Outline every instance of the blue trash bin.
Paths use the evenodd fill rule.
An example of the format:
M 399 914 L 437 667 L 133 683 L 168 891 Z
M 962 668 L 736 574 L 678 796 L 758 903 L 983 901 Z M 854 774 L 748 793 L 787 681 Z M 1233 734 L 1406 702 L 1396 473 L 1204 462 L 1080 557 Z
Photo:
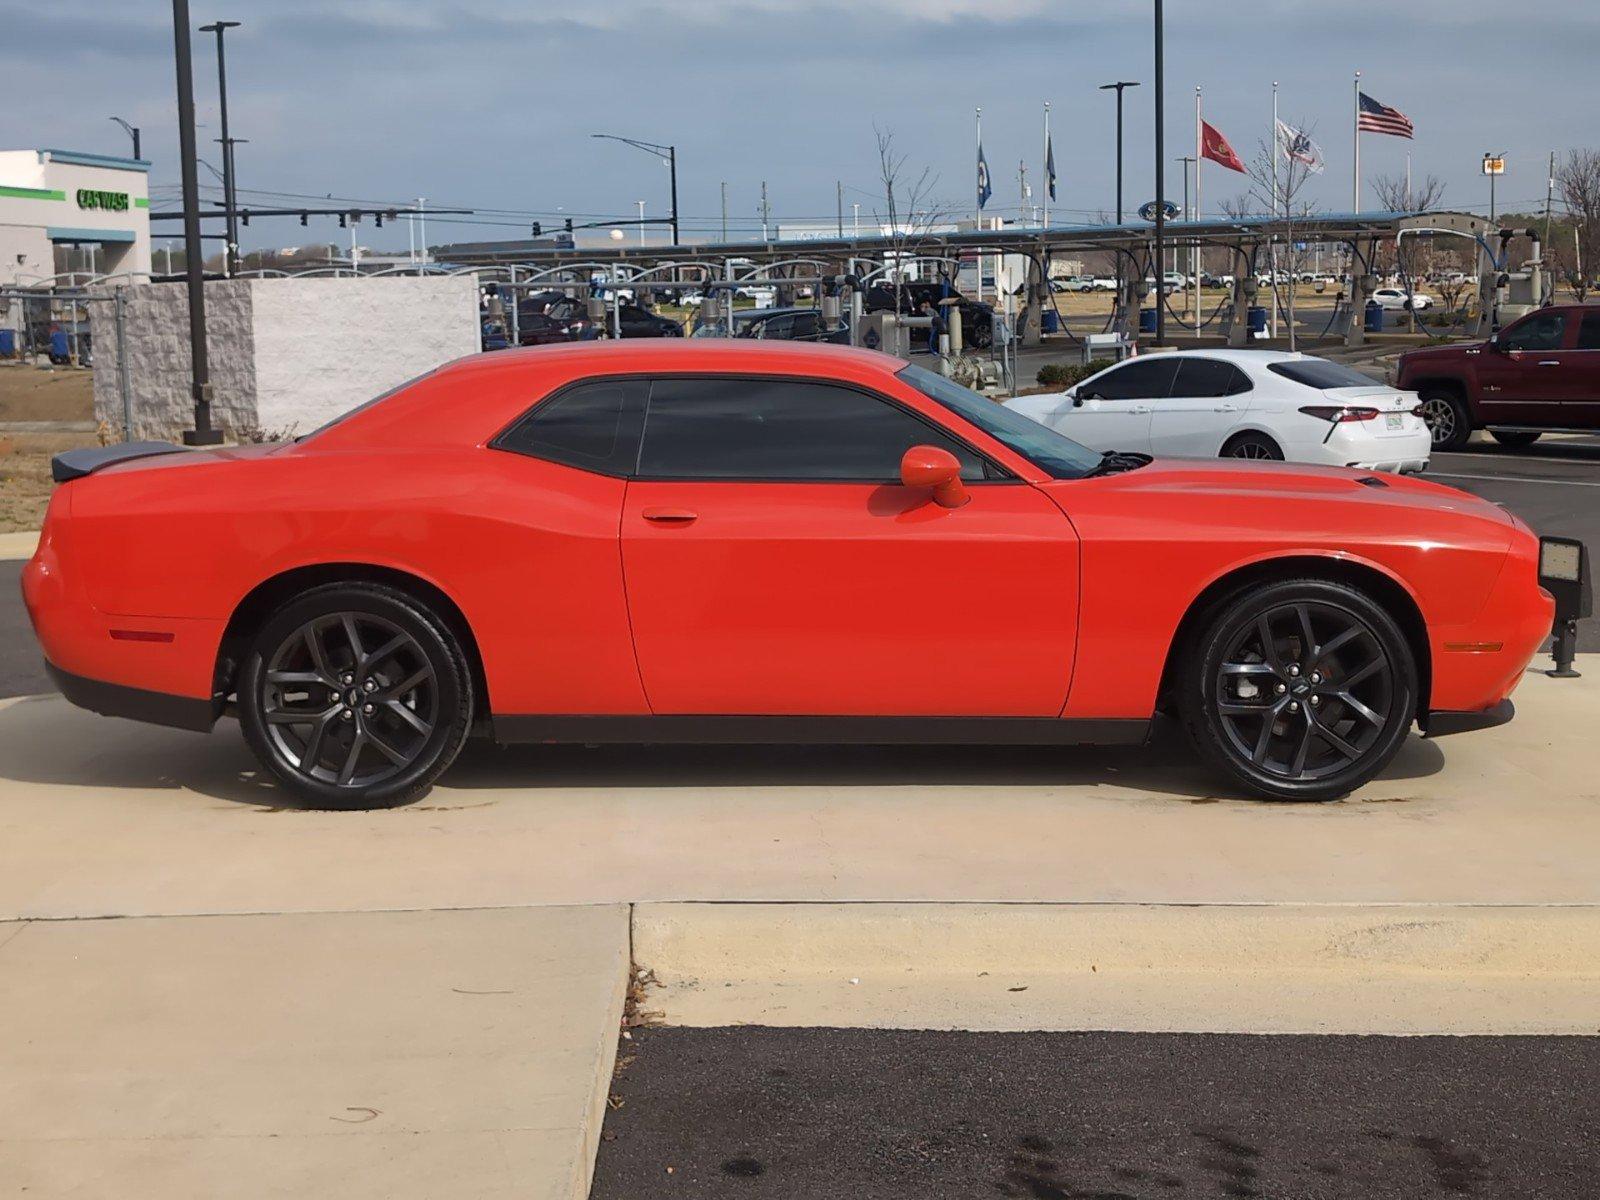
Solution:
M 1247 307 L 1247 331 L 1252 337 L 1266 332 L 1268 325 L 1268 313 L 1266 307 L 1257 305 Z
M 1045 309 L 1042 316 L 1041 325 L 1041 331 L 1045 334 L 1053 334 L 1059 332 L 1059 319 L 1057 313 L 1054 309 Z
M 1140 309 L 1139 328 L 1140 333 L 1153 334 L 1157 332 L 1157 310 L 1153 307 Z
M 1369 299 L 1365 306 L 1365 328 L 1366 332 L 1380 333 L 1384 330 L 1384 309 L 1378 302 Z
M 51 332 L 50 339 L 50 358 L 56 362 L 66 362 L 70 356 L 68 335 L 63 331 L 58 331 Z
M 0 329 L 0 357 L 12 357 L 16 351 L 16 331 L 11 329 Z

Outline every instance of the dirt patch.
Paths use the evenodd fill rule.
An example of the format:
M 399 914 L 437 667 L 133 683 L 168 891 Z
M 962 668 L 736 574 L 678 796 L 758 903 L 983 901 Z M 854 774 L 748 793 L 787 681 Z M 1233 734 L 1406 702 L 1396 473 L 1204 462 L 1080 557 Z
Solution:
M 93 372 L 88 370 L 68 367 L 45 369 L 32 366 L 0 365 L 0 423 L 20 421 L 90 421 L 94 420 L 93 401 Z
M 0 533 L 39 529 L 54 484 L 50 476 L 50 459 L 54 455 L 70 448 L 100 445 L 100 440 L 94 432 L 77 433 L 0 433 Z

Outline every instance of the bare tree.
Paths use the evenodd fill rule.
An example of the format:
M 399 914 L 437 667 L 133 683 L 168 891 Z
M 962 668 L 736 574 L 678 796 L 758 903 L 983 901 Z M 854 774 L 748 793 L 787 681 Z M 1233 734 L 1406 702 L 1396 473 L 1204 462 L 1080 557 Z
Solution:
M 1573 227 L 1573 263 L 1567 274 L 1568 282 L 1581 304 L 1585 299 L 1600 259 L 1600 152 L 1588 149 L 1569 151 L 1565 161 L 1558 164 L 1555 175 L 1556 187 Z M 1561 258 L 1566 258 L 1564 246 Z
M 897 313 L 903 308 L 904 262 L 918 253 L 922 243 L 942 216 L 936 209 L 931 197 L 939 179 L 925 166 L 914 181 L 906 182 L 907 155 L 896 152 L 893 131 L 875 127 L 881 181 L 885 192 L 886 212 L 877 215 L 887 232 L 893 264 L 891 270 Z
M 1403 175 L 1382 175 L 1371 181 L 1380 204 L 1386 211 L 1410 213 L 1425 212 L 1440 206 L 1446 186 L 1436 175 L 1429 174 L 1417 183 Z M 1428 275 L 1435 266 L 1432 239 L 1412 237 L 1399 239 L 1396 251 L 1396 268 L 1406 281 L 1408 288 L 1414 288 L 1415 280 Z M 1416 321 L 1415 310 L 1409 310 L 1412 329 Z
M 1286 266 L 1289 279 L 1285 303 L 1290 351 L 1297 349 L 1295 306 L 1296 283 L 1308 253 L 1304 236 L 1305 227 L 1320 209 L 1302 195 L 1315 172 L 1311 164 L 1301 158 L 1280 153 L 1277 145 L 1262 141 L 1246 170 L 1250 181 L 1249 196 L 1261 215 L 1259 219 L 1279 248 L 1279 266 Z M 1298 126 L 1309 136 L 1313 127 L 1303 122 Z M 1279 284 L 1275 273 L 1272 283 L 1275 298 Z

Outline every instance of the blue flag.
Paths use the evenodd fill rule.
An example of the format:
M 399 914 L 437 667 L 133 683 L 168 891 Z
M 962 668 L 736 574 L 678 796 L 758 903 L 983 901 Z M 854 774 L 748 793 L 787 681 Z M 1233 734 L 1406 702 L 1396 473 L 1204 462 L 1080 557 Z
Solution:
M 992 194 L 992 189 L 989 171 L 980 141 L 978 148 L 977 169 L 977 190 L 978 206 L 980 210 L 984 207 Z
M 1053 154 L 1053 141 L 1047 137 L 1047 150 L 1045 167 L 1049 200 L 1056 201 L 1056 171 Z

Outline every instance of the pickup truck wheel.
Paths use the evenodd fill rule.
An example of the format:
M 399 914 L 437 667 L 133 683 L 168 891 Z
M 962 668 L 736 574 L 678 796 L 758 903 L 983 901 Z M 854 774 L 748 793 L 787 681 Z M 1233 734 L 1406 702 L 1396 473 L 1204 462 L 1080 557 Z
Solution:
M 1447 392 L 1426 389 L 1421 394 L 1422 414 L 1431 434 L 1433 451 L 1456 451 L 1467 443 L 1472 431 L 1471 416 L 1465 404 L 1459 397 Z
M 1509 448 L 1521 448 L 1534 444 L 1542 435 L 1536 431 L 1512 431 L 1490 430 L 1490 436 L 1498 443 Z

